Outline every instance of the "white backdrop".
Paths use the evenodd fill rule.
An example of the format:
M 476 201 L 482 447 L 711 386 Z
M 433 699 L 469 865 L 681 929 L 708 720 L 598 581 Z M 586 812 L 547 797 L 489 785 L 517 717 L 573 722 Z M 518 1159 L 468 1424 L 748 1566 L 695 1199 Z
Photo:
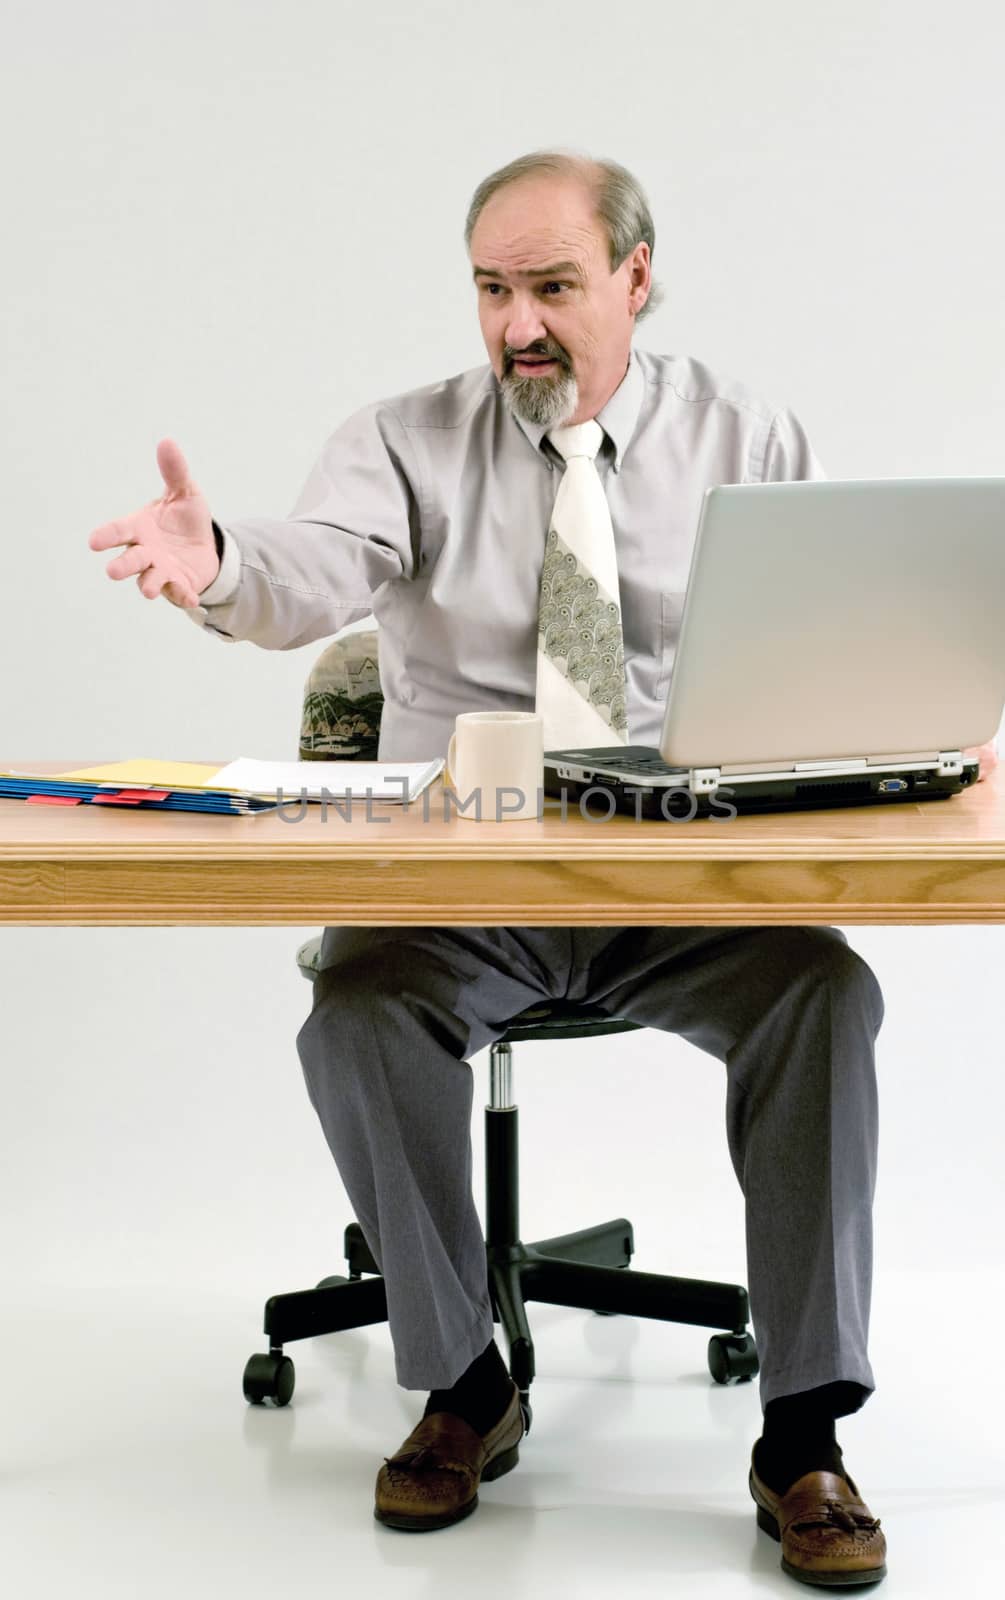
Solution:
M 0 55 L 5 241 L 0 257 L 3 317 L 4 607 L 0 765 L 28 759 L 292 757 L 303 681 L 321 644 L 282 654 L 220 645 L 168 605 L 108 579 L 88 531 L 157 495 L 156 440 L 177 437 L 218 518 L 288 512 L 327 434 L 357 406 L 485 361 L 461 230 L 471 192 L 486 173 L 522 152 L 552 143 L 618 159 L 642 179 L 656 218 L 655 274 L 668 298 L 637 336 L 649 349 L 691 353 L 797 411 L 832 478 L 1005 471 L 1005 331 L 1002 324 L 1002 13 L 979 3 L 638 0 L 629 10 L 585 0 L 571 8 L 329 0 L 173 0 L 169 3 L 8 4 Z M 264 1295 L 335 1270 L 347 1206 L 303 1085 L 293 1040 L 310 1004 L 292 957 L 310 929 L 0 930 L 4 1031 L 0 1300 L 31 1284 L 166 1284 L 247 1293 L 250 1349 Z M 988 1296 L 1000 1295 L 1001 1125 L 999 927 L 847 930 L 885 987 L 875 1317 L 878 1385 L 896 1384 L 898 1328 L 882 1320 L 896 1274 L 917 1275 L 919 1332 L 939 1361 L 967 1369 L 974 1321 L 994 1346 L 992 1304 L 975 1317 L 953 1294 L 954 1276 L 989 1266 Z M 518 1050 L 526 1236 L 552 1233 L 625 1211 L 636 1221 L 640 1266 L 743 1279 L 742 1208 L 722 1136 L 723 1069 L 678 1040 L 641 1032 L 624 1040 Z M 476 1107 L 485 1102 L 486 1058 L 477 1061 Z

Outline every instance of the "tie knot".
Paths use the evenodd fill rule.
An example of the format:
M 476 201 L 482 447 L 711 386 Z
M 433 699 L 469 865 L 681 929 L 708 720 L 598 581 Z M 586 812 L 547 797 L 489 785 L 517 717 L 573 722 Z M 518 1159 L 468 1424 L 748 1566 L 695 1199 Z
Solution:
M 593 461 L 598 453 L 604 436 L 602 426 L 595 420 L 590 420 L 578 425 L 554 428 L 545 433 L 565 461 L 575 457 L 585 457 Z

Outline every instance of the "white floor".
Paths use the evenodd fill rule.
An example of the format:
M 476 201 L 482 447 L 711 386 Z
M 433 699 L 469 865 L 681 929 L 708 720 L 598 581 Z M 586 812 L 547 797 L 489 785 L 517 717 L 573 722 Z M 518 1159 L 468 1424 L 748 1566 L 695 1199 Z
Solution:
M 396 1388 L 386 1327 L 340 1334 L 287 1347 L 298 1369 L 296 1391 L 288 1408 L 248 1407 L 239 1382 L 247 1355 L 266 1346 L 258 1328 L 267 1293 L 306 1285 L 265 1281 L 246 1297 L 194 1287 L 182 1300 L 163 1288 L 28 1289 L 4 1314 L 3 1444 L 0 1448 L 0 1526 L 5 1593 L 27 1600 L 44 1597 L 201 1597 L 370 1592 L 422 1596 L 611 1596 L 743 1596 L 806 1593 L 778 1570 L 778 1546 L 757 1530 L 744 1479 L 760 1416 L 755 1386 L 717 1388 L 704 1370 L 704 1332 L 541 1306 L 532 1308 L 540 1375 L 533 1387 L 534 1421 L 516 1470 L 483 1490 L 480 1508 L 465 1523 L 433 1534 L 411 1535 L 381 1528 L 372 1518 L 372 1485 L 380 1460 L 401 1442 L 421 1413 L 421 1398 Z M 848 1467 L 888 1534 L 890 1571 L 879 1593 L 920 1600 L 1001 1592 L 997 1529 L 1005 1504 L 1000 1362 L 995 1333 L 1002 1277 L 929 1274 L 884 1278 L 874 1310 L 873 1362 L 887 1380 L 863 1411 L 838 1429 Z M 924 1306 L 933 1295 L 942 1309 L 931 1326 Z M 946 1301 L 959 1306 L 958 1320 L 945 1318 Z
M 0 1148 L 0 1594 L 22 1600 L 229 1600 L 343 1594 L 580 1600 L 806 1594 L 778 1569 L 778 1545 L 756 1530 L 745 1474 L 761 1417 L 755 1387 L 718 1389 L 706 1373 L 706 1332 L 532 1305 L 538 1360 L 533 1426 L 515 1471 L 486 1488 L 474 1517 L 441 1532 L 415 1536 L 382 1528 L 371 1517 L 374 1476 L 421 1415 L 422 1397 L 397 1389 L 386 1327 L 290 1345 L 298 1382 L 289 1408 L 249 1408 L 240 1387 L 247 1355 L 266 1347 L 260 1323 L 265 1298 L 339 1270 L 340 1230 L 352 1215 L 306 1093 L 293 1042 L 310 1002 L 292 957 L 311 929 L 66 929 L 0 929 L 4 1011 Z M 852 940 L 879 972 L 888 1009 L 880 1049 L 881 1132 L 870 1350 L 878 1393 L 838 1431 L 849 1469 L 889 1535 L 891 1573 L 877 1593 L 917 1600 L 965 1600 L 1002 1589 L 997 1537 L 1005 1505 L 1005 1383 L 1002 1370 L 1005 1077 L 999 1064 L 1005 928 L 855 929 Z M 635 1224 L 638 1268 L 745 1280 L 743 1204 L 722 1136 L 724 1076 L 718 1064 L 676 1037 L 646 1030 L 619 1038 L 521 1047 L 514 1071 L 521 1111 L 521 1208 L 528 1238 L 555 1234 L 625 1212 Z M 474 1195 L 484 1194 L 481 1109 L 488 1097 L 487 1051 L 474 1062 Z

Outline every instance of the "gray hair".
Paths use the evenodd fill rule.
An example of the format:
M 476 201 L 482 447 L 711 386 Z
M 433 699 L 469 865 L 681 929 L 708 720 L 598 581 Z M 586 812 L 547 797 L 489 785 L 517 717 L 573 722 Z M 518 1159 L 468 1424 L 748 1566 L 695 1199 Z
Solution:
M 474 228 L 485 204 L 502 187 L 526 177 L 543 175 L 578 179 L 586 185 L 592 196 L 598 221 L 603 225 L 608 239 L 610 265 L 612 274 L 640 242 L 648 243 L 651 259 L 654 251 L 655 230 L 647 199 L 637 179 L 624 167 L 610 160 L 598 160 L 574 151 L 539 150 L 518 158 L 492 173 L 479 184 L 471 200 L 465 224 L 464 237 L 469 253 Z M 647 300 L 635 317 L 639 321 L 656 309 L 665 299 L 663 288 L 653 280 Z

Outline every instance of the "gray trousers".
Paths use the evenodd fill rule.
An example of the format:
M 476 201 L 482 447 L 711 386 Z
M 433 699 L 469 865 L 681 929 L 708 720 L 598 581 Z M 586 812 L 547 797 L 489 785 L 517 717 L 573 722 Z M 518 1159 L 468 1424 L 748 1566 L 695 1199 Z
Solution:
M 472 1191 L 472 1072 L 466 1061 L 500 1035 L 517 1013 L 548 998 L 590 1002 L 617 1016 L 680 1035 L 726 1065 L 726 1128 L 730 1157 L 745 1199 L 747 1282 L 759 1354 L 761 1402 L 841 1380 L 875 1388 L 867 1351 L 872 1268 L 872 1203 L 876 1177 L 877 1113 L 874 1044 L 884 1013 L 879 984 L 836 928 L 810 927 L 550 928 L 327 928 L 311 1012 L 296 1038 L 308 1091 L 362 1231 L 384 1276 L 398 1383 L 409 1389 L 449 1388 L 494 1335 L 484 1241 Z M 652 1160 L 659 1159 L 658 1129 L 653 1130 Z

